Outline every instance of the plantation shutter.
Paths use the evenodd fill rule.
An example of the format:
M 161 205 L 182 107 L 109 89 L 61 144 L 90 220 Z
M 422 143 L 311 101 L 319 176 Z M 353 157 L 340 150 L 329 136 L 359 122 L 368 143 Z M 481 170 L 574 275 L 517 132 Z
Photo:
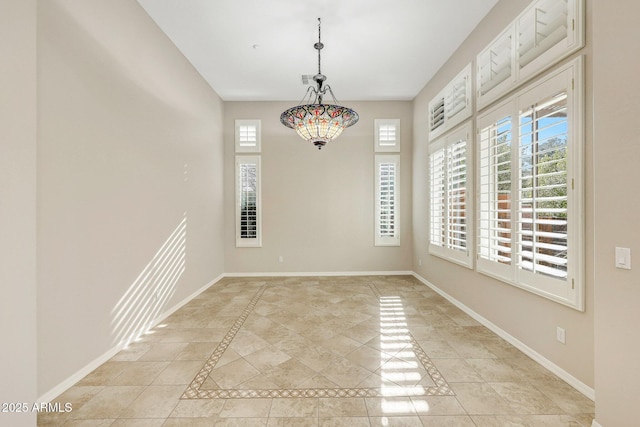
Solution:
M 445 110 L 446 118 L 450 119 L 465 109 L 469 103 L 467 90 L 469 85 L 469 79 L 467 75 L 463 75 L 451 83 L 445 99 Z
M 479 153 L 478 261 L 477 266 L 479 271 L 580 310 L 584 308 L 583 253 L 584 226 L 581 176 L 583 168 L 582 133 L 582 58 L 577 59 L 543 77 L 477 118 Z
M 379 152 L 400 152 L 400 119 L 375 119 L 374 123 L 375 129 L 375 144 L 374 151 Z
M 241 153 L 260 152 L 260 120 L 235 120 L 235 152 Z
M 381 125 L 380 128 L 379 134 L 380 146 L 394 146 L 396 142 L 396 127 L 393 125 Z
M 480 97 L 484 96 L 503 82 L 511 82 L 513 76 L 512 63 L 512 55 L 513 31 L 511 26 L 508 31 L 499 36 L 494 42 L 478 55 L 477 59 L 478 65 L 478 90 Z
M 383 245 L 394 246 L 399 245 L 400 240 L 398 223 L 399 201 L 399 155 L 378 155 L 376 158 L 376 178 L 377 183 L 376 206 L 376 245 Z
M 236 236 L 236 246 L 261 246 L 260 213 L 260 160 L 259 156 L 236 156 L 236 215 L 237 219 Z
M 447 164 L 447 206 L 448 216 L 447 220 L 448 226 L 448 246 L 454 250 L 463 251 L 467 251 L 467 220 L 466 216 L 467 168 L 466 158 L 467 140 L 460 140 L 448 147 L 446 160 Z
M 256 126 L 252 125 L 241 125 L 239 131 L 239 138 L 241 146 L 255 146 L 257 139 L 257 131 Z
M 444 125 L 445 119 L 445 101 L 444 97 L 441 97 L 432 101 L 430 104 L 430 131 L 433 132 L 439 128 Z
M 430 242 L 434 245 L 444 247 L 445 243 L 445 219 L 446 215 L 445 210 L 445 157 L 445 148 L 441 148 L 430 155 L 430 191 L 431 213 Z
M 568 0 L 538 0 L 533 7 L 524 12 L 518 21 L 519 36 L 518 40 L 519 44 L 518 51 L 519 61 L 518 59 L 519 67 L 523 68 L 546 51 L 564 39 L 568 37 Z
M 430 120 L 429 135 L 430 140 L 432 140 L 458 125 L 472 115 L 472 103 L 471 99 L 472 95 L 471 84 L 471 64 L 468 64 L 465 68 L 454 77 L 429 103 Z
M 520 112 L 519 187 L 518 243 L 519 267 L 525 270 L 562 279 L 567 279 L 567 204 L 568 200 L 567 169 L 567 138 L 568 134 L 567 109 L 567 92 L 563 91 L 525 110 Z
M 429 161 L 430 171 L 430 239 L 429 252 L 433 254 L 468 267 L 472 267 L 472 248 L 473 236 L 468 231 L 468 226 L 472 224 L 473 214 L 473 200 L 469 192 L 473 189 L 472 159 L 469 140 L 471 133 L 471 124 L 467 123 L 457 130 L 440 139 L 431 145 Z
M 478 258 L 509 265 L 512 261 L 511 205 L 512 201 L 511 183 L 512 171 L 511 159 L 512 141 L 512 125 L 510 116 L 506 115 L 485 127 L 481 128 L 479 135 L 479 164 L 480 170 L 479 181 Z

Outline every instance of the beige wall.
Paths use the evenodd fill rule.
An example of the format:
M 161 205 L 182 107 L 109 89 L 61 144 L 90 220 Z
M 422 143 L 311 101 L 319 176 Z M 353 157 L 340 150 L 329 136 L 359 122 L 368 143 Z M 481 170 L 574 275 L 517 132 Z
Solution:
M 280 113 L 298 102 L 225 102 L 225 133 L 225 272 L 230 273 L 404 271 L 411 270 L 411 171 L 412 129 L 411 102 L 342 102 L 360 113 L 360 121 L 341 135 L 339 139 L 319 151 L 312 145 L 301 140 L 294 131 L 283 126 L 279 121 Z M 263 248 L 235 248 L 234 224 L 234 119 L 260 119 L 262 128 L 262 158 Z M 374 247 L 374 122 L 376 118 L 400 119 L 402 144 L 401 167 L 401 247 Z M 278 256 L 283 256 L 284 262 L 280 264 Z
M 640 14 L 640 3 L 630 0 L 611 3 L 593 1 L 594 153 L 595 198 L 594 202 L 596 219 L 594 264 L 595 268 L 595 353 L 596 419 L 603 427 L 630 427 L 638 425 L 638 408 L 640 404 L 640 331 L 640 261 L 638 257 L 640 253 L 640 198 L 637 191 L 637 184 L 640 180 L 640 84 L 638 77 L 640 62 L 637 47 L 640 40 L 640 28 L 637 21 Z M 632 270 L 622 270 L 614 268 L 614 251 L 616 246 L 632 248 Z
M 36 0 L 9 0 L 0 2 L 0 122 L 0 327 L 2 334 L 0 357 L 0 402 L 34 402 L 37 396 L 36 321 L 36 252 L 35 248 L 36 232 Z M 0 413 L 0 424 L 20 427 L 35 426 L 35 413 L 17 414 Z
M 38 193 L 38 393 L 45 393 L 112 348 L 146 323 L 223 273 L 222 212 L 222 102 L 134 0 L 47 0 L 38 3 Z
M 586 188 L 586 310 L 582 313 L 489 277 L 430 255 L 428 251 L 428 168 L 428 145 L 427 104 L 438 91 L 468 63 L 475 60 L 476 55 L 529 4 L 529 0 L 501 0 L 414 100 L 414 127 L 413 174 L 414 196 L 413 200 L 414 230 L 414 270 L 432 283 L 570 374 L 589 387 L 594 387 L 594 345 L 593 332 L 594 312 L 593 283 L 593 232 L 594 224 L 593 201 L 593 177 L 591 167 L 587 167 Z M 586 54 L 587 95 L 586 100 L 586 166 L 592 163 L 591 113 L 591 67 L 590 46 L 579 53 Z M 566 329 L 566 345 L 556 341 L 556 326 Z M 587 44 L 591 41 L 589 25 L 587 21 Z
M 640 291 L 638 269 L 624 271 L 613 268 L 614 246 L 633 247 L 640 238 L 638 197 L 630 189 L 640 178 L 638 61 L 633 49 L 640 34 L 634 19 L 640 12 L 640 6 L 630 0 L 617 8 L 587 0 L 586 95 L 586 311 L 580 313 L 427 254 L 427 104 L 433 95 L 530 2 L 526 0 L 502 0 L 413 102 L 350 103 L 361 115 L 361 122 L 320 152 L 302 143 L 294 133 L 279 124 L 278 116 L 290 103 L 225 103 L 221 102 L 134 1 L 12 0 L 0 3 L 0 49 L 3 73 L 0 83 L 0 211 L 1 271 L 0 319 L 3 329 L 2 375 L 0 401 L 34 400 L 113 347 L 121 334 L 114 321 L 131 319 L 115 311 L 133 290 L 144 296 L 139 278 L 173 234 L 186 249 L 186 268 L 160 309 L 172 306 L 222 273 L 281 272 L 390 271 L 412 269 L 589 386 L 596 387 L 596 418 L 603 427 L 635 426 L 640 393 L 640 342 L 638 334 Z M 233 119 L 260 118 L 263 126 L 263 249 L 235 248 L 233 229 Z M 373 247 L 373 118 L 402 119 L 402 247 L 396 248 Z M 555 328 L 559 325 L 567 330 L 567 345 L 555 342 Z M 33 425 L 33 415 L 11 419 L 11 425 Z M 186 215 L 186 234 L 179 228 Z M 159 298 L 154 291 L 145 298 Z

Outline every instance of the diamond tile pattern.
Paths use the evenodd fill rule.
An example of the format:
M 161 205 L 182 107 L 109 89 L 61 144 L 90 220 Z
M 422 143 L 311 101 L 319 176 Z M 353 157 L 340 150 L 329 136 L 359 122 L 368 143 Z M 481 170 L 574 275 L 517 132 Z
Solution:
M 360 276 L 344 277 L 228 278 L 209 288 L 136 342 L 73 386 L 55 401 L 74 404 L 72 412 L 39 414 L 39 426 L 95 425 L 116 426 L 230 425 L 269 426 L 480 425 L 590 425 L 593 418 L 593 403 L 411 276 Z
M 416 340 L 410 334 L 405 311 L 416 312 L 417 306 L 401 297 L 393 287 L 385 290 L 384 282 L 380 284 L 381 292 L 374 283 L 354 280 L 345 290 L 345 285 L 316 280 L 303 283 L 264 283 L 260 287 L 183 395 L 183 399 L 238 398 L 325 398 L 442 395 L 454 395 L 449 386 Z M 219 368 L 215 367 L 230 347 L 243 357 Z M 313 378 L 323 380 L 324 384 L 310 387 Z M 276 385 L 276 387 L 254 388 L 256 384 Z M 283 328 L 290 332 L 283 335 Z

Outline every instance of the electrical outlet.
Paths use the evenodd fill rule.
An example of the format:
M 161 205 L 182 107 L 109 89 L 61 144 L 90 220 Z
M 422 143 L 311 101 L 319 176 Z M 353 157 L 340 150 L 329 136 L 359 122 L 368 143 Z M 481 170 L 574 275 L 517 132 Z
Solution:
M 281 256 L 279 256 L 279 262 L 282 263 L 284 262 L 284 258 L 281 254 Z
M 562 327 L 557 327 L 557 341 L 558 341 L 563 344 L 567 343 L 566 342 L 566 334 L 565 329 L 561 328 Z

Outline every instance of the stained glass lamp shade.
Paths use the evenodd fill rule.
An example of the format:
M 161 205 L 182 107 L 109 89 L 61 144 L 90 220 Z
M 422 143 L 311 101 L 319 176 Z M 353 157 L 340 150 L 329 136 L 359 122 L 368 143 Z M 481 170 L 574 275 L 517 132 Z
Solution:
M 306 105 L 302 103 L 283 112 L 280 117 L 281 123 L 286 126 L 295 130 L 301 138 L 312 143 L 320 149 L 325 145 L 339 136 L 344 129 L 356 123 L 359 119 L 358 114 L 352 109 L 338 105 L 330 86 L 323 86 L 326 78 L 321 72 L 320 63 L 320 51 L 324 46 L 320 40 L 320 17 L 318 27 L 319 41 L 313 47 L 318 50 L 318 74 L 313 77 L 317 87 L 309 87 L 303 101 L 307 101 Z M 336 104 L 323 104 L 323 97 L 328 91 Z

